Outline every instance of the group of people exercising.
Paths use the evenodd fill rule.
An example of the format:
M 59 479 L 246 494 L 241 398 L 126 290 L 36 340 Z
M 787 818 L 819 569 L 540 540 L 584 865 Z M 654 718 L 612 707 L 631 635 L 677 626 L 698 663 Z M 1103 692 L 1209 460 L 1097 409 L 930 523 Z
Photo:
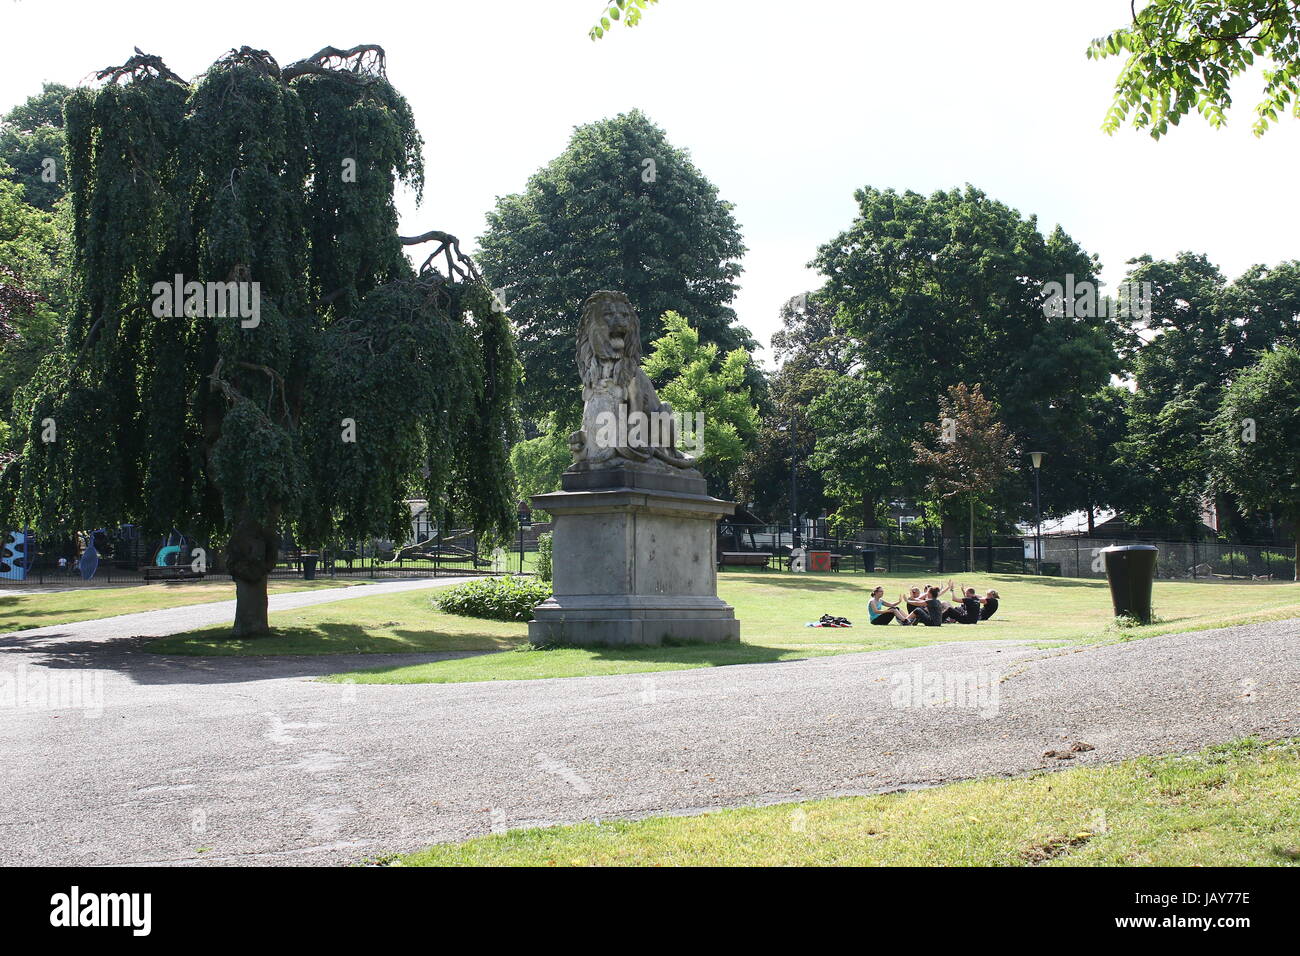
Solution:
M 999 596 L 997 590 L 989 589 L 983 598 L 978 597 L 974 588 L 964 587 L 957 589 L 950 579 L 942 589 L 936 585 L 914 586 L 892 603 L 884 600 L 884 588 L 878 585 L 872 592 L 868 608 L 871 625 L 887 625 L 896 619 L 903 626 L 912 625 L 939 626 L 944 623 L 976 624 L 993 616 L 999 607 Z M 960 598 L 950 602 L 941 599 L 945 593 L 957 598 L 958 590 L 962 593 Z

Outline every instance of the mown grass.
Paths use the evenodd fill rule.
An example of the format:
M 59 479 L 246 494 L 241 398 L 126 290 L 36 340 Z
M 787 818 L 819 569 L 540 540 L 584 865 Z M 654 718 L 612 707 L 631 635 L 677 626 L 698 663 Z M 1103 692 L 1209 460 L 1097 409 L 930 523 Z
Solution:
M 1300 859 L 1300 739 L 1270 743 L 1246 740 L 1184 756 L 1141 758 L 1107 766 L 1046 773 L 1020 778 L 988 778 L 917 791 L 720 811 L 691 817 L 668 817 L 511 831 L 456 844 L 438 845 L 392 861 L 406 866 L 694 866 L 885 865 L 899 866 L 1297 866 Z
M 971 577 L 967 583 L 981 590 L 995 586 L 1002 595 L 1002 607 L 994 620 L 973 627 L 952 625 L 938 628 L 869 627 L 864 609 L 872 586 L 884 582 L 891 601 L 907 583 L 926 583 L 903 575 L 801 575 L 757 572 L 721 574 L 718 593 L 734 606 L 742 625 L 739 645 L 688 645 L 645 649 L 569 648 L 537 650 L 526 644 L 526 624 L 493 622 L 444 614 L 435 608 L 436 591 L 416 591 L 357 599 L 272 614 L 274 635 L 234 642 L 223 627 L 213 627 L 152 642 L 149 649 L 162 653 L 212 655 L 425 652 L 514 650 L 507 654 L 487 654 L 413 665 L 368 668 L 326 679 L 375 683 L 405 683 L 532 679 L 656 671 L 797 659 L 841 653 L 905 648 L 956 640 L 1017 639 L 1049 646 L 1126 640 L 1240 622 L 1300 616 L 1300 585 L 1258 582 L 1156 582 L 1157 624 L 1121 630 L 1114 627 L 1108 589 L 1103 581 L 1000 575 Z M 804 625 L 825 613 L 849 617 L 856 626 L 845 629 L 809 628 Z
M 0 633 L 57 625 L 138 612 L 229 600 L 236 596 L 232 582 L 197 581 L 174 583 L 158 583 L 118 587 L 92 586 L 60 591 L 43 591 L 21 594 L 7 594 L 0 588 Z M 361 582 L 339 579 L 308 581 L 297 579 L 269 581 L 268 594 L 279 594 L 297 591 L 350 586 Z

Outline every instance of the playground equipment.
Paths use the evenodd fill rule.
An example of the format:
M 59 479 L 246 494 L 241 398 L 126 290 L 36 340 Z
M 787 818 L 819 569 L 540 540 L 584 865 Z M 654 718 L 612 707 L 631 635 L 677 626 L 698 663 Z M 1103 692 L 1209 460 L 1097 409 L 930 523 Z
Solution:
M 102 541 L 104 534 L 104 529 L 96 529 L 87 536 L 87 543 L 77 564 L 78 571 L 83 580 L 89 580 L 93 578 L 99 566 L 99 553 L 96 547 L 95 542 L 97 535 Z
M 14 580 L 25 580 L 34 554 L 34 537 L 27 531 L 15 531 L 9 533 L 8 540 L 0 545 L 0 578 Z
M 190 561 L 192 552 L 191 542 L 187 537 L 173 528 L 155 552 L 152 564 L 142 569 L 142 575 L 146 581 L 163 579 L 168 580 L 199 579 L 204 577 L 204 572 L 195 569 Z

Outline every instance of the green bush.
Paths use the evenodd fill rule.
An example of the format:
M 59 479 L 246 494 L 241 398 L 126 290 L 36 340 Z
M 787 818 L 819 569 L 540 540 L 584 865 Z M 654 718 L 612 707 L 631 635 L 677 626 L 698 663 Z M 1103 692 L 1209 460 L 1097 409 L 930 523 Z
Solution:
M 1290 580 L 1294 579 L 1294 559 L 1291 555 L 1268 551 L 1262 551 L 1259 556 L 1259 568 L 1257 574 L 1271 573 L 1275 579 Z
M 499 576 L 482 578 L 443 590 L 434 602 L 442 612 L 466 616 L 506 621 L 531 621 L 533 608 L 551 596 L 550 584 L 513 576 Z
M 547 532 L 538 536 L 538 543 L 536 567 L 536 574 L 539 581 L 549 583 L 552 579 L 552 532 Z
M 1217 559 L 1212 561 L 1211 564 L 1215 573 L 1243 575 L 1249 573 L 1251 565 L 1245 554 L 1238 552 L 1228 552 L 1220 555 Z

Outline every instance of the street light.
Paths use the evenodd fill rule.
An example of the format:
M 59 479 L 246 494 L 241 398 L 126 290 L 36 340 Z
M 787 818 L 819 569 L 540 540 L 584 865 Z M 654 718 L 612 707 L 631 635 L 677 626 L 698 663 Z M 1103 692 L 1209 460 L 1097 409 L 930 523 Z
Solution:
M 796 463 L 797 446 L 796 441 L 795 419 L 792 415 L 788 421 L 788 425 L 781 430 L 787 431 L 790 439 L 790 497 L 792 541 L 792 550 L 801 547 L 801 536 L 799 526 Z
M 1036 528 L 1035 547 L 1035 573 L 1041 575 L 1041 510 L 1040 487 L 1040 474 L 1042 461 L 1046 453 L 1039 451 L 1033 451 L 1029 453 L 1034 471 L 1035 483 Z

